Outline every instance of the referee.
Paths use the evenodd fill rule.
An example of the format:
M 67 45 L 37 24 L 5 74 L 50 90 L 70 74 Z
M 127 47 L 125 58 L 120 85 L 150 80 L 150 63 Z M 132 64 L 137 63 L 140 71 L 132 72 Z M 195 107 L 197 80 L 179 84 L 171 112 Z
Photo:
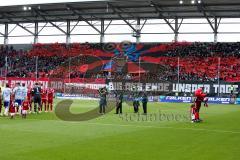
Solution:
M 123 97 L 123 93 L 118 94 L 120 95 L 116 95 L 116 102 L 117 100 L 116 105 L 116 114 L 120 114 L 118 113 L 122 114 L 122 107 Z
M 41 108 L 41 88 L 39 84 L 40 83 L 35 83 L 35 85 L 33 89 L 32 90 L 33 99 L 34 103 L 34 112 L 37 113 L 38 113 Z M 38 104 L 38 109 L 37 107 Z
M 142 98 L 142 102 L 144 114 L 147 114 L 147 108 L 148 98 L 146 93 L 144 93 Z
M 138 113 L 140 104 L 139 101 L 139 93 L 137 92 L 135 92 L 133 96 L 133 101 L 134 113 Z
M 100 88 L 99 91 L 100 98 L 99 107 L 99 113 L 101 114 L 105 114 L 105 110 L 107 103 L 106 99 L 107 95 L 107 90 L 105 86 L 104 88 Z

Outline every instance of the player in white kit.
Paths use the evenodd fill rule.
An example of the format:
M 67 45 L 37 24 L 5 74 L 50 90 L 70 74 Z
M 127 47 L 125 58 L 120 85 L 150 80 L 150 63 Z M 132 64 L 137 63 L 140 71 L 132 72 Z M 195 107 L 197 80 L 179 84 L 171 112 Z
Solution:
M 11 99 L 11 95 L 12 91 L 9 86 L 10 85 L 6 84 L 6 88 L 3 89 L 2 95 L 4 107 L 5 108 L 4 115 L 7 116 L 8 116 L 9 108 Z
M 21 112 L 22 102 L 23 101 L 22 98 L 23 100 L 22 96 L 23 98 L 22 87 L 20 85 L 20 83 L 16 83 L 16 85 L 14 89 L 13 90 L 14 98 L 15 106 L 17 109 L 17 110 L 21 116 Z
M 21 97 L 22 103 L 25 99 L 26 100 L 27 95 L 28 91 L 27 86 L 26 88 L 25 83 L 23 83 L 21 89 L 22 94 Z

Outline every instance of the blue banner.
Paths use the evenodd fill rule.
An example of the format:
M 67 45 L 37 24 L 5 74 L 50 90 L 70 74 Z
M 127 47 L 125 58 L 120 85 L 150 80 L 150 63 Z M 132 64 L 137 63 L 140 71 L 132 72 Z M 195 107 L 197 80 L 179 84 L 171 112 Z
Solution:
M 163 102 L 176 103 L 191 103 L 192 99 L 192 97 L 183 97 L 169 96 L 160 96 L 159 98 L 159 102 Z
M 191 103 L 192 101 L 192 97 L 184 97 L 168 96 L 160 96 L 159 98 L 159 102 L 177 103 Z M 226 98 L 212 97 L 208 97 L 208 103 L 217 104 L 230 104 L 231 102 L 231 98 Z M 240 105 L 240 101 L 239 99 L 239 103 Z
M 237 98 L 236 100 L 236 104 L 240 104 L 240 98 Z
M 213 97 L 209 97 L 208 99 L 208 103 L 219 104 L 230 104 L 231 102 L 231 98 L 225 98 Z M 234 103 L 233 101 L 232 104 Z

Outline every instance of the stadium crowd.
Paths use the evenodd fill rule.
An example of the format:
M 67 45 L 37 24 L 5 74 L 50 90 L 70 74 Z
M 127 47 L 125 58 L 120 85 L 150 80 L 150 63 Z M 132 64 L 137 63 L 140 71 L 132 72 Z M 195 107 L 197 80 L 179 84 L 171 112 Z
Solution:
M 240 43 L 191 43 L 184 42 L 180 43 L 152 44 L 139 44 L 137 52 L 141 52 L 140 56 L 142 65 L 147 64 L 154 64 L 158 70 L 152 71 L 152 68 L 144 67 L 145 73 L 141 73 L 141 79 L 150 80 L 165 80 L 169 81 L 178 79 L 178 71 L 181 72 L 179 76 L 180 80 L 217 81 L 218 77 L 218 69 L 219 71 L 220 80 L 233 82 L 236 81 L 240 81 Z M 100 68 L 102 64 L 96 61 L 102 60 L 100 61 L 104 62 L 108 61 L 115 56 L 114 51 L 108 51 L 104 50 L 101 44 L 80 44 L 76 43 L 70 45 L 56 43 L 52 44 L 36 44 L 28 51 L 16 50 L 11 46 L 0 46 L 0 60 L 1 76 L 14 77 L 36 77 L 36 65 L 37 63 L 38 74 L 37 72 L 39 78 L 44 77 L 48 78 L 53 77 L 70 78 L 81 78 L 85 77 L 90 78 L 104 78 L 119 79 L 123 78 L 127 79 L 131 78 L 133 79 L 138 77 L 137 71 L 133 73 L 126 71 L 126 75 L 121 75 L 124 73 L 113 73 L 109 75 L 103 68 Z M 90 55 L 93 57 L 85 57 L 82 55 Z M 82 66 L 86 64 L 88 64 L 87 69 Z M 97 73 L 93 70 L 98 68 Z M 91 71 L 86 73 L 86 69 Z M 71 68 L 68 67 L 71 62 Z M 130 54 L 136 54 L 134 52 Z

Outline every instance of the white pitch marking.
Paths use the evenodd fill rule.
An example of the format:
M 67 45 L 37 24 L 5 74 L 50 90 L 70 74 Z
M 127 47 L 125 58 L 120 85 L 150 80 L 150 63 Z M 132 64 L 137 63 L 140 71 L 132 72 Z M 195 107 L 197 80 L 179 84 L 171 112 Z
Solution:
M 224 133 L 239 134 L 240 134 L 240 132 L 235 131 L 221 130 L 204 129 L 188 128 L 182 128 L 168 127 L 148 126 L 132 125 L 123 125 L 115 124 L 99 123 L 85 123 L 87 124 L 100 125 L 109 126 L 113 126 L 128 127 L 132 127 L 145 128 L 149 128 L 164 129 L 168 129 L 183 130 L 201 131 L 206 131 L 213 132 Z

